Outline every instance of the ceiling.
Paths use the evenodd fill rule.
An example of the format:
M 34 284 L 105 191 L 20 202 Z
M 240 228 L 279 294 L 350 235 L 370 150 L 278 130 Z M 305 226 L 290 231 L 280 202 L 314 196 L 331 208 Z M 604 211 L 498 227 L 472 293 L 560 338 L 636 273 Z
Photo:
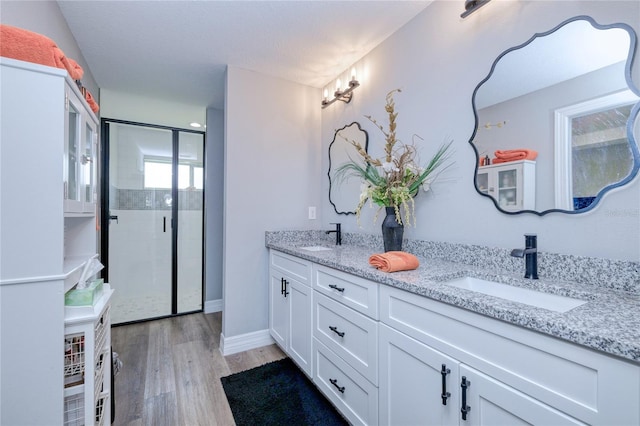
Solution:
M 213 1 L 168 1 L 158 0 L 136 1 L 59 1 L 59 6 L 99 87 L 105 89 L 191 105 L 222 109 L 224 105 L 224 75 L 227 64 L 314 87 L 322 88 L 427 7 L 431 1 Z

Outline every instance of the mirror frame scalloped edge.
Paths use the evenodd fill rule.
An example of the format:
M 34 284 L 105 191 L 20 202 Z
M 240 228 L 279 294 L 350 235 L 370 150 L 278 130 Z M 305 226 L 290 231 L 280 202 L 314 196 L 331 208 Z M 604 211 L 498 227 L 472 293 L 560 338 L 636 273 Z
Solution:
M 534 34 L 530 39 L 519 45 L 510 48 L 501 53 L 494 61 L 488 74 L 476 87 L 472 95 L 472 105 L 475 121 L 475 127 L 468 142 L 474 150 L 476 158 L 474 176 L 474 187 L 479 194 L 490 199 L 500 212 L 511 215 L 530 213 L 542 216 L 551 213 L 580 214 L 588 212 L 597 206 L 608 191 L 624 186 L 636 177 L 640 168 L 640 155 L 638 144 L 633 135 L 633 127 L 640 111 L 640 102 L 636 103 L 631 110 L 626 128 L 630 147 L 633 157 L 633 167 L 629 174 L 620 181 L 602 188 L 589 206 L 578 210 L 551 209 L 543 211 L 528 210 L 508 211 L 502 209 L 495 198 L 480 191 L 478 187 L 477 178 L 479 163 L 479 154 L 473 142 L 478 131 L 479 121 L 475 99 L 479 89 L 492 75 L 499 60 L 512 51 L 526 47 L 536 39 L 553 33 L 569 23 L 580 20 L 586 20 L 595 28 L 601 30 L 619 28 L 628 32 L 630 38 L 629 49 L 624 73 L 628 88 L 635 94 L 640 97 L 640 90 L 634 86 L 631 76 L 631 69 L 636 50 L 637 38 L 635 31 L 631 26 L 625 23 L 599 24 L 591 17 L 587 15 L 578 15 L 562 22 L 550 30 Z
M 368 149 L 369 137 L 368 132 L 362 128 L 359 122 L 354 121 L 349 124 L 347 124 L 340 128 L 335 130 L 333 139 L 328 148 L 328 152 L 329 164 L 327 175 L 329 180 L 329 200 L 334 209 L 336 214 L 349 215 L 354 215 L 357 213 L 354 211 L 350 211 L 340 212 L 335 204 L 331 198 L 331 189 L 332 185 L 331 172 L 331 149 L 332 145 L 336 142 L 336 138 L 339 132 L 355 124 L 361 132 L 363 132 L 365 136 L 365 143 L 364 150 L 368 153 Z

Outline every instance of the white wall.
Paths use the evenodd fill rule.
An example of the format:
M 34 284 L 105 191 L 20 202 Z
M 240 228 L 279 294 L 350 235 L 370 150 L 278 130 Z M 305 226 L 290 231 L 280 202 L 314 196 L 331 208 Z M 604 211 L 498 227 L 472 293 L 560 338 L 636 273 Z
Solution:
M 468 143 L 475 125 L 471 102 L 472 91 L 487 74 L 495 58 L 506 49 L 524 42 L 535 33 L 549 30 L 568 18 L 579 15 L 590 15 L 600 24 L 626 22 L 640 34 L 640 3 L 633 1 L 620 2 L 608 1 L 595 2 L 579 1 L 553 2 L 501 1 L 492 2 L 464 20 L 460 18 L 461 2 L 437 1 L 357 63 L 362 85 L 355 92 L 354 100 L 348 105 L 338 102 L 322 111 L 322 139 L 323 153 L 327 151 L 335 129 L 355 120 L 361 122 L 370 135 L 370 148 L 379 155 L 384 142 L 381 133 L 362 116 L 369 113 L 385 124 L 384 99 L 387 92 L 399 86 L 404 91 L 396 96 L 398 137 L 408 143 L 415 132 L 426 140 L 422 158 L 427 158 L 445 138 L 454 139 L 455 164 L 430 193 L 420 195 L 416 201 L 417 227 L 405 230 L 408 237 L 428 240 L 475 244 L 506 248 L 522 247 L 524 233 L 537 233 L 541 251 L 627 260 L 640 261 L 640 181 L 637 177 L 630 185 L 606 195 L 600 205 L 587 214 L 571 215 L 554 213 L 541 217 L 530 214 L 513 216 L 500 213 L 489 200 L 477 194 L 473 184 L 475 157 Z M 354 217 L 336 215 L 328 201 L 328 179 L 323 179 L 323 227 L 334 221 L 342 222 L 344 231 L 379 233 L 380 221 L 372 223 L 374 210 L 365 207 L 360 230 Z M 640 64 L 637 55 L 633 66 L 635 86 L 640 86 Z M 323 171 L 328 168 L 328 162 L 323 158 Z
M 223 189 L 224 175 L 224 114 L 222 110 L 208 108 L 206 114 L 207 131 L 205 145 L 205 224 L 205 263 L 206 267 L 205 276 L 205 293 L 207 301 L 218 301 L 222 299 L 222 268 L 223 246 L 223 207 L 224 193 Z
M 320 90 L 230 66 L 227 71 L 225 119 L 224 248 L 223 270 L 224 278 L 223 335 L 235 336 L 268 328 L 268 257 L 264 242 L 265 230 L 316 228 L 319 220 L 307 220 L 308 207 L 328 203 L 328 197 L 320 194 L 321 181 L 326 174 L 321 167 L 321 159 L 327 152 L 320 149 Z

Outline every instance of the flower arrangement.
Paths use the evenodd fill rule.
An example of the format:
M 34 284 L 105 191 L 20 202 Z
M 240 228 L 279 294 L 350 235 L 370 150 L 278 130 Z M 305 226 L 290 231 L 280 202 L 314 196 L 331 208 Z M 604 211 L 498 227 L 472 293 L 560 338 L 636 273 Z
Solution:
M 400 210 L 402 206 L 406 224 L 416 223 L 414 198 L 422 187 L 426 192 L 438 174 L 451 165 L 443 166 L 450 157 L 449 149 L 453 141 L 441 145 L 432 158 L 424 168 L 420 167 L 416 148 L 414 144 L 405 144 L 396 138 L 396 124 L 397 114 L 393 97 L 401 89 L 395 89 L 388 93 L 386 97 L 385 110 L 388 114 L 389 124 L 387 130 L 370 116 L 364 116 L 384 133 L 386 142 L 384 147 L 385 155 L 383 159 L 372 158 L 358 142 L 344 138 L 347 142 L 354 146 L 363 162 L 359 162 L 352 160 L 342 165 L 337 170 L 337 175 L 342 179 L 349 177 L 357 177 L 363 181 L 362 190 L 356 212 L 356 216 L 359 222 L 361 210 L 367 200 L 380 206 L 379 212 L 384 207 L 393 207 L 395 211 L 395 217 L 398 224 L 403 225 Z

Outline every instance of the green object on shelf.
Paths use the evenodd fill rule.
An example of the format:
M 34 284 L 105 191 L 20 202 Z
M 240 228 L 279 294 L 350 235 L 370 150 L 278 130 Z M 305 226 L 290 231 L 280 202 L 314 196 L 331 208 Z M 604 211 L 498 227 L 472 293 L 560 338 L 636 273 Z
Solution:
M 65 306 L 91 306 L 98 300 L 102 293 L 104 280 L 101 278 L 93 281 L 84 289 L 80 289 L 74 288 L 68 291 L 65 295 Z

